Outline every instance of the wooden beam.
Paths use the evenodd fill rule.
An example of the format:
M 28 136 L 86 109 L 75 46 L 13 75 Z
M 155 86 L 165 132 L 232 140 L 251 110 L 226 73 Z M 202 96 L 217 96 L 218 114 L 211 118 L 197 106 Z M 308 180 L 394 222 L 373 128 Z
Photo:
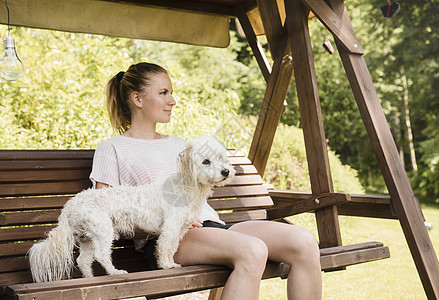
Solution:
M 241 5 L 236 11 L 237 16 L 249 44 L 252 50 L 260 69 L 265 80 L 268 82 L 271 71 L 271 67 L 261 45 L 254 31 L 246 12 Z
M 348 202 L 350 201 L 350 197 L 348 194 L 340 193 L 326 193 L 320 195 L 312 196 L 306 199 L 285 206 L 279 207 L 274 208 L 267 210 L 267 219 L 272 220 L 279 219 L 290 216 L 302 213 L 321 209 L 330 206 Z
M 308 11 L 299 0 L 284 1 L 287 15 L 286 23 L 291 43 L 294 65 L 294 70 L 301 117 L 301 121 L 303 129 L 311 184 L 313 194 L 332 193 L 333 188 L 322 118 L 318 90 L 308 26 Z M 316 211 L 316 218 L 320 242 L 322 248 L 341 245 L 341 237 L 336 206 L 327 208 Z
M 326 27 L 333 35 L 337 35 L 342 46 L 350 53 L 362 54 L 364 53 L 360 43 L 357 39 L 352 28 L 350 27 L 342 20 L 345 16 L 340 16 L 335 13 L 324 0 L 301 0 L 314 14 Z
M 265 33 L 273 60 L 275 60 L 282 57 L 284 53 L 283 51 L 284 47 L 282 45 L 285 38 L 285 34 L 283 28 L 282 23 L 279 12 L 278 6 L 276 1 L 262 0 L 257 0 L 258 5 L 261 18 Z
M 401 161 L 389 127 L 382 109 L 363 56 L 349 53 L 341 45 L 339 36 L 335 35 L 336 41 L 342 61 L 352 88 L 358 106 L 385 181 L 396 212 L 410 249 L 426 293 L 429 299 L 439 299 L 439 263 L 427 231 L 424 225 L 424 219 L 418 202 L 413 192 Z M 345 26 L 352 26 L 347 13 L 346 8 L 342 0 L 330 0 L 331 7 L 339 17 L 345 22 Z
M 393 219 L 397 219 L 397 217 L 389 196 L 385 195 L 358 195 L 350 194 L 350 200 L 337 206 L 338 215 L 378 218 Z M 289 191 L 275 190 L 270 190 L 269 194 L 275 203 L 275 207 L 281 207 L 290 205 L 307 199 L 313 195 L 309 192 Z
M 290 47 L 288 42 L 284 39 L 284 44 L 283 57 L 276 59 L 274 63 L 273 69 L 269 78 L 262 106 L 249 152 L 249 158 L 258 171 L 261 176 L 263 176 L 277 127 L 283 112 L 283 105 L 291 79 L 293 70 L 293 66 Z

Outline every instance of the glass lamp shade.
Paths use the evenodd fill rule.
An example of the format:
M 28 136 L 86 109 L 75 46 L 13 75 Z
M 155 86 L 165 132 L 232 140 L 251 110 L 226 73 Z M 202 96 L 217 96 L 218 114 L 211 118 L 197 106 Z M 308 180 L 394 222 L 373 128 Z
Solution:
M 4 49 L 0 61 L 0 77 L 8 81 L 14 81 L 18 79 L 22 74 L 24 70 L 23 64 L 20 59 L 19 59 L 15 50 L 15 46 L 14 39 L 9 35 L 4 38 Z

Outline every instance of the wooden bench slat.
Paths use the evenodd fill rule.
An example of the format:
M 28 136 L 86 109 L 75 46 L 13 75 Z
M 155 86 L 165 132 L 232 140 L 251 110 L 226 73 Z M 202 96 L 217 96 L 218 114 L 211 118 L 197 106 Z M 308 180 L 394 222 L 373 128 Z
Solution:
M 27 271 L 12 272 L 4 273 L 0 273 L 0 280 L 1 284 L 5 286 L 24 283 L 27 282 L 32 282 L 32 277 L 30 272 L 29 270 Z M 0 289 L 0 298 L 2 293 Z
M 14 256 L 25 255 L 30 248 L 34 243 L 34 241 L 25 241 L 27 242 L 13 243 L 4 243 L 0 244 L 0 257 L 9 256 Z
M 346 252 L 351 252 L 353 251 L 367 249 L 372 248 L 383 247 L 383 245 L 381 242 L 371 241 L 373 242 L 368 242 L 355 244 L 339 246 L 321 249 L 320 248 L 320 252 L 322 256 L 329 255 L 338 254 Z
M 92 159 L 95 151 L 94 149 L 83 149 L 79 150 L 71 149 L 66 150 L 1 150 L 0 155 L 0 161 L 5 160 L 20 160 L 43 159 L 45 160 L 50 159 Z M 227 151 L 229 158 L 236 157 L 246 157 L 240 150 L 229 149 Z
M 349 252 L 344 252 L 336 254 L 329 255 L 321 257 L 321 261 L 322 269 L 326 271 L 330 271 L 338 268 L 362 263 L 369 262 L 390 257 L 390 253 L 388 247 L 374 247 L 376 248 L 361 249 Z
M 21 170 L 16 171 L 14 170 L 0 171 L 0 183 L 29 182 L 56 181 L 83 180 L 89 178 L 90 170 L 88 167 L 83 169 L 61 169 Z M 239 182 L 243 182 L 246 184 L 263 184 L 262 180 L 260 176 L 256 174 L 252 168 L 245 168 L 232 180 L 231 184 L 243 184 Z
M 55 170 L 44 170 L 16 171 L 0 172 L 0 182 L 30 182 L 53 181 L 81 180 L 88 177 L 90 173 L 90 169 L 81 169 L 59 170 Z
M 236 223 L 249 220 L 266 220 L 267 216 L 267 211 L 265 210 L 253 210 L 251 211 L 243 211 L 228 213 L 219 214 L 221 220 L 228 224 L 232 223 Z
M 80 160 L 28 160 L 6 161 L 1 161 L 0 166 L 0 171 L 26 170 L 47 170 L 54 169 L 52 170 L 61 169 L 67 170 L 72 169 L 86 169 L 90 170 L 92 161 L 88 159 L 86 160 L 78 159 Z
M 268 191 L 267 190 L 264 186 L 259 185 L 257 186 L 244 186 L 230 187 L 230 186 L 218 188 L 214 189 L 214 192 L 211 198 L 231 198 L 239 196 L 245 197 L 246 196 L 251 196 L 268 195 Z
M 69 159 L 67 160 L 76 159 L 92 159 L 94 154 L 94 150 L 74 150 L 68 149 L 70 150 L 0 150 L 0 161 L 7 160 L 5 161 L 22 160 L 41 160 L 64 159 Z
M 34 240 L 30 241 L 19 242 L 1 243 L 0 246 L 0 257 L 14 257 L 23 256 L 27 253 L 30 248 L 34 243 Z M 132 256 L 133 251 L 131 251 L 133 247 L 133 242 L 130 240 L 122 239 L 115 242 L 113 246 L 118 249 L 119 252 L 125 249 L 129 249 Z M 45 236 L 40 237 L 44 238 Z M 123 247 L 125 248 L 118 248 Z
M 116 263 L 116 267 L 120 266 L 122 261 L 123 266 L 124 261 L 131 260 L 136 260 L 135 264 L 139 267 L 144 266 L 143 269 L 146 270 L 146 261 L 143 253 L 135 251 L 133 246 L 129 247 L 121 248 L 114 248 L 112 255 L 113 259 Z M 0 261 L 0 273 L 27 270 L 29 266 L 28 267 L 28 262 L 27 257 L 23 256 L 28 253 L 26 251 L 20 256 L 1 258 Z M 77 272 L 77 277 L 81 277 L 81 273 Z M 78 255 L 75 251 L 75 260 Z M 95 265 L 101 266 L 96 262 Z
M 256 168 L 252 165 L 236 165 L 235 167 L 234 165 L 235 172 L 236 170 L 236 175 L 254 174 L 258 174 L 258 172 Z
M 15 271 L 20 271 L 27 270 L 28 268 L 28 263 L 27 259 L 26 259 L 22 257 L 18 258 L 14 258 L 0 259 L 0 273 Z
M 19 210 L 31 210 L 40 209 L 55 208 L 59 208 L 63 207 L 65 203 L 72 195 L 62 196 L 38 197 L 31 197 L 9 198 L 0 198 L 0 211 Z
M 27 227 L 5 228 L 1 228 L 0 233 L 0 241 L 13 241 L 33 239 L 39 239 L 45 236 L 45 233 L 49 231 L 55 227 L 55 225 L 50 226 L 39 226 Z
M 233 199 L 219 200 L 211 200 L 207 202 L 216 210 L 241 210 L 245 209 L 266 208 L 272 206 L 273 204 L 271 197 L 267 196 L 262 196 L 258 197 L 245 197 Z
M 252 164 L 250 160 L 246 157 L 242 156 L 243 157 L 229 157 L 229 163 L 232 165 L 250 165 Z
M 235 176 L 232 180 L 228 185 L 228 186 L 247 185 L 261 185 L 264 183 L 263 182 L 262 178 L 258 175 L 242 175 L 240 176 Z
M 44 223 L 56 222 L 60 213 L 61 213 L 61 209 L 56 209 L 52 210 L 46 210 L 30 211 L 14 212 L 10 212 L 0 213 L 0 225 L 5 225 L 9 226 L 14 225 L 39 224 Z
M 6 197 L 7 196 L 20 196 L 43 195 L 52 195 L 73 194 L 77 193 L 83 190 L 91 187 L 91 182 L 87 179 L 78 181 L 62 182 L 50 182 L 28 183 L 2 184 L 2 188 L 0 191 L 0 196 Z
M 241 151 L 234 149 L 228 149 L 227 152 L 229 158 L 234 157 L 245 157 L 245 155 Z

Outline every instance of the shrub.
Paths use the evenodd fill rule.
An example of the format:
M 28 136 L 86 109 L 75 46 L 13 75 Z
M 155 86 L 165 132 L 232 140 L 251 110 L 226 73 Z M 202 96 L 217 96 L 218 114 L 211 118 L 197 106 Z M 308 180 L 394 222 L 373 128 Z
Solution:
M 270 183 L 278 189 L 309 191 L 311 190 L 306 153 L 302 130 L 293 126 L 279 124 L 264 176 L 265 181 Z M 334 151 L 329 151 L 329 158 L 333 182 L 334 191 L 339 192 L 357 193 L 359 194 L 364 193 L 364 189 L 359 181 L 357 175 L 357 171 L 346 165 L 342 164 L 339 158 Z

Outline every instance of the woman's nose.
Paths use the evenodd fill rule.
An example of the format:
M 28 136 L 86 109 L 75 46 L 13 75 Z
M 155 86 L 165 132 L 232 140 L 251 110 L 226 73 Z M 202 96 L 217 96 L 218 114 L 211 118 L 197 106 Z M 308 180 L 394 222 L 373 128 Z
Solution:
M 176 101 L 174 100 L 173 96 L 170 96 L 170 100 L 168 104 L 168 105 L 172 106 L 176 105 Z

